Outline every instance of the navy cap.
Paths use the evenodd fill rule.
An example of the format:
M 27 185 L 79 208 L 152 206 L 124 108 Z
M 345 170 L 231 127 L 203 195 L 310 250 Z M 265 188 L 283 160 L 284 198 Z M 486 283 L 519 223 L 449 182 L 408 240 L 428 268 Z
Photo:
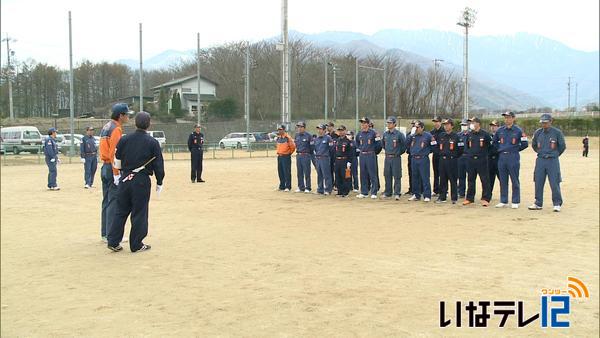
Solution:
M 440 122 L 443 120 L 438 116 L 437 116 L 433 118 L 432 121 L 433 122 Z
M 461 121 L 461 125 L 465 126 L 468 125 L 468 121 L 469 123 L 468 119 L 462 119 Z
M 547 114 L 542 114 L 540 118 L 540 123 L 545 122 L 550 122 L 552 120 L 552 116 L 551 115 L 546 113 Z
M 304 128 L 306 127 L 306 123 L 304 121 L 300 121 L 295 125 L 298 127 L 304 127 Z
M 391 116 L 387 118 L 386 123 L 391 123 L 396 124 L 397 121 L 395 117 Z
M 472 117 L 467 121 L 472 122 L 482 123 L 481 122 L 481 120 L 477 117 Z
M 364 117 L 360 119 L 359 122 L 364 123 L 370 123 L 370 119 L 368 117 Z
M 337 127 L 337 130 L 346 130 L 346 127 L 343 125 L 341 125 Z
M 49 127 L 48 134 L 49 135 L 50 135 L 54 132 L 58 132 L 58 130 L 56 128 L 52 127 L 50 129 Z
M 315 127 L 318 129 L 323 129 L 323 130 L 327 128 L 327 125 L 325 124 L 319 124 Z
M 280 124 L 277 126 L 277 130 L 284 130 L 285 132 L 286 128 L 284 124 Z
M 130 114 L 130 115 L 134 113 L 135 112 L 131 111 L 126 103 L 117 103 L 112 106 L 112 112 L 116 114 L 116 113 L 121 114 Z
M 450 118 L 446 118 L 448 119 L 444 119 L 442 122 L 442 124 L 449 124 L 454 125 L 454 121 Z
M 508 111 L 503 113 L 502 112 L 502 116 L 508 116 L 515 117 L 515 113 L 512 111 Z

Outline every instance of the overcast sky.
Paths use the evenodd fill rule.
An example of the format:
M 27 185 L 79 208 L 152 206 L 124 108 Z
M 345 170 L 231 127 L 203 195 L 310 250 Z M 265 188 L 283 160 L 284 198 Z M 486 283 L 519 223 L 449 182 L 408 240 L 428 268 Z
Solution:
M 138 59 L 138 24 L 142 21 L 144 32 L 144 59 L 168 49 L 187 50 L 196 48 L 196 31 L 201 33 L 201 46 L 206 47 L 237 40 L 258 40 L 280 34 L 281 0 L 189 0 L 169 1 L 93 0 L 1 0 L 1 25 L 2 39 L 8 34 L 17 41 L 10 46 L 21 60 L 28 58 L 64 67 L 68 66 L 68 10 L 73 12 L 73 50 L 75 62 L 84 59 L 113 61 L 119 59 Z M 289 0 L 289 29 L 308 33 L 316 33 L 326 31 L 350 31 L 371 34 L 384 29 L 431 29 L 460 32 L 457 22 L 461 9 L 468 5 L 478 11 L 477 21 L 471 32 L 475 35 L 509 35 L 519 32 L 539 34 L 559 41 L 573 48 L 586 51 L 596 51 L 599 47 L 599 0 L 546 1 L 540 0 L 411 0 Z M 2 63 L 5 63 L 6 45 L 2 44 Z

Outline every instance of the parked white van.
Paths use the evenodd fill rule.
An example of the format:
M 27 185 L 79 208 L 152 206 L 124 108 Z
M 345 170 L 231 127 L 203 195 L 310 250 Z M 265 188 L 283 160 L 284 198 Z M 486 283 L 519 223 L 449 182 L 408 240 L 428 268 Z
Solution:
M 161 148 L 162 149 L 163 149 L 166 143 L 166 137 L 164 131 L 148 131 L 147 133 L 158 141 Z
M 16 126 L 14 127 L 4 127 L 0 129 L 0 136 L 6 152 L 11 152 L 15 154 L 25 151 L 25 152 L 36 153 L 41 150 L 42 142 L 42 136 L 37 127 L 31 126 Z

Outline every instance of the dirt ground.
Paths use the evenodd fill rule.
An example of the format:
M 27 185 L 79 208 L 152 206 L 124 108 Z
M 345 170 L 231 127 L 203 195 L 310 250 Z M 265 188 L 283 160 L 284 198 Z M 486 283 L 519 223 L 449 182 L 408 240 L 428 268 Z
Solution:
M 524 150 L 521 163 L 522 206 L 519 210 L 443 205 L 421 202 L 344 199 L 273 191 L 277 184 L 275 158 L 206 160 L 204 184 L 189 184 L 188 161 L 167 161 L 163 194 L 151 197 L 150 228 L 146 242 L 154 247 L 148 252 L 131 254 L 126 243 L 124 252 L 111 253 L 100 240 L 99 225 L 101 189 L 83 190 L 82 164 L 60 165 L 58 178 L 62 191 L 45 191 L 46 167 L 39 165 L 1 167 L 1 333 L 2 337 L 79 336 L 407 336 L 554 335 L 595 337 L 599 336 L 599 172 L 598 139 L 593 139 L 590 158 L 581 158 L 579 138 L 569 140 L 567 152 L 561 157 L 564 205 L 561 214 L 550 211 L 550 191 L 547 185 L 543 211 L 529 211 L 525 208 L 533 201 L 533 150 Z M 468 316 L 463 309 L 463 328 L 439 328 L 439 301 L 524 300 L 526 317 L 539 312 L 541 288 L 567 288 L 567 276 L 576 276 L 586 284 L 591 298 L 571 300 L 570 329 L 541 329 L 539 319 L 525 328 L 516 328 L 517 316 L 510 317 L 506 328 L 498 328 L 500 317 L 492 315 L 487 330 L 468 328 Z M 499 186 L 495 186 L 493 204 L 498 202 Z M 403 191 L 407 186 L 407 177 L 403 178 Z

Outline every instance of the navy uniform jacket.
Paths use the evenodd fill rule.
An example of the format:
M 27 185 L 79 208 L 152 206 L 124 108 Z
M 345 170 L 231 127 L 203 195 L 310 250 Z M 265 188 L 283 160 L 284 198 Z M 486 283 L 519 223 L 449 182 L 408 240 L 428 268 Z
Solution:
M 194 132 L 192 132 L 188 138 L 188 147 L 189 151 L 196 150 L 203 151 L 204 137 L 203 133 L 198 133 Z
M 481 128 L 478 132 L 472 131 L 468 133 L 465 140 L 465 144 L 464 153 L 469 157 L 477 156 L 480 157 L 487 157 L 489 154 L 492 141 L 490 134 Z
M 58 147 L 54 138 L 50 137 L 48 137 L 44 142 L 44 153 L 46 157 L 46 159 L 54 159 L 58 158 Z
M 296 150 L 297 154 L 312 154 L 314 150 L 314 142 L 311 134 L 307 133 L 308 132 L 304 132 L 302 133 L 297 133 L 295 137 Z
M 384 150 L 386 155 L 397 155 L 398 157 L 406 151 L 406 142 L 405 137 L 403 133 L 394 128 L 390 131 L 391 130 L 386 130 L 383 135 L 382 142 L 382 146 Z
M 353 145 L 353 141 L 350 140 L 346 137 L 338 137 L 338 138 L 335 144 L 335 156 L 336 158 L 340 157 L 344 157 L 346 159 L 351 159 L 354 154 L 355 151 Z
M 382 147 L 380 138 L 377 136 L 375 131 L 371 129 L 367 131 L 359 131 L 356 136 L 356 140 L 358 148 L 363 153 L 378 153 L 381 151 Z
M 513 125 L 510 129 L 505 126 L 500 127 L 494 135 L 493 138 L 493 146 L 497 149 L 498 153 L 502 153 L 506 152 L 511 153 L 516 153 L 522 151 L 528 147 L 528 141 L 527 137 L 523 131 L 517 126 Z
M 463 156 L 465 153 L 464 154 L 465 147 L 465 143 L 468 135 L 468 131 L 462 131 L 458 133 L 459 142 L 458 145 L 461 149 Z
M 150 176 L 156 174 L 157 185 L 162 185 L 163 179 L 165 175 L 163 159 L 159 142 L 148 134 L 143 130 L 138 129 L 133 133 L 122 137 L 117 144 L 115 158 L 121 160 L 121 171 L 123 175 L 128 175 L 135 169 L 141 166 L 153 157 L 156 158 L 146 166 L 140 173 L 144 173 Z
M 92 136 L 87 136 L 87 135 L 82 138 L 82 141 L 80 145 L 80 156 L 81 158 L 90 157 L 95 157 L 97 153 L 97 148 L 95 142 L 95 138 Z
M 463 147 L 459 146 L 460 142 L 460 138 L 458 134 L 452 131 L 453 132 L 448 133 L 444 131 L 444 132 L 439 135 L 437 141 L 438 145 L 438 149 L 440 156 L 451 156 L 457 158 L 461 156 L 463 151 Z
M 429 132 L 424 132 L 419 135 L 415 134 L 413 135 L 409 135 L 406 139 L 406 145 L 410 152 L 411 156 L 416 156 L 427 157 L 433 150 L 437 143 L 436 141 Z
M 547 131 L 542 128 L 535 131 L 532 141 L 532 147 L 535 152 L 537 152 L 537 158 L 558 158 L 565 151 L 566 147 L 564 136 L 560 130 L 554 127 L 550 127 Z
M 490 136 L 492 140 L 492 142 L 490 146 L 489 155 L 490 159 L 498 159 L 498 157 L 499 153 L 497 144 L 494 142 L 494 138 L 497 133 L 495 134 L 491 134 Z
M 314 145 L 315 155 L 319 157 L 325 156 L 330 157 L 332 153 L 332 148 L 334 144 L 333 139 L 327 134 L 323 135 L 325 136 L 318 136 L 315 140 Z
M 446 133 L 442 125 L 440 128 L 436 130 L 435 128 L 430 131 L 430 133 L 435 140 L 439 143 L 439 136 L 440 138 L 441 134 Z M 437 155 L 438 153 L 439 155 L 439 149 L 440 148 L 436 147 L 433 149 L 433 153 Z

